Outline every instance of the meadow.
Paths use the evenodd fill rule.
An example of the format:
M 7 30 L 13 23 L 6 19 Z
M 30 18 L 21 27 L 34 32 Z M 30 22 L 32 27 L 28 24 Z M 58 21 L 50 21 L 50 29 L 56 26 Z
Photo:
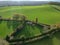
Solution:
M 22 14 L 26 16 L 28 20 L 35 21 L 36 18 L 38 18 L 38 23 L 50 24 L 49 25 L 60 23 L 60 11 L 59 11 L 53 8 L 51 5 L 41 5 L 41 6 L 7 6 L 7 7 L 0 7 L 0 16 L 2 16 L 3 18 L 12 18 L 13 15 L 17 13 L 21 15 Z M 9 24 L 11 24 L 11 27 L 9 27 L 10 25 L 7 25 L 7 21 L 0 21 L 0 37 L 4 39 L 7 35 L 10 35 L 14 30 L 17 26 L 20 25 L 21 23 L 19 22 L 19 25 L 18 22 L 15 22 L 11 24 L 11 22 L 8 22 Z M 26 37 L 36 36 L 36 35 L 40 35 L 42 30 L 41 28 L 40 29 L 38 27 L 34 26 L 34 28 L 31 27 L 30 25 L 26 25 L 26 27 L 22 30 L 22 32 L 19 33 L 19 34 L 18 33 L 16 37 L 20 37 L 22 35 Z M 59 38 L 59 35 L 60 33 L 57 33 L 55 34 L 56 36 L 54 36 L 52 38 L 46 38 L 40 41 L 39 39 L 39 40 L 30 44 L 26 44 L 26 45 L 60 45 L 59 41 L 60 42 L 60 38 Z M 27 34 L 27 33 L 29 33 Z M 17 25 L 16 24 L 17 24 Z M 15 26 L 16 25 L 16 26 Z M 40 30 L 41 29 L 41 30 Z

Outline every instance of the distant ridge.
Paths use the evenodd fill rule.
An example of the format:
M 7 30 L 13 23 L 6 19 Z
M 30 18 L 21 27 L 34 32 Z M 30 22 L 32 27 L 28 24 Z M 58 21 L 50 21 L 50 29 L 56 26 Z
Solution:
M 47 1 L 0 1 L 0 6 L 11 6 L 18 5 L 16 6 L 21 5 L 23 6 L 24 5 L 38 5 L 50 3 Z

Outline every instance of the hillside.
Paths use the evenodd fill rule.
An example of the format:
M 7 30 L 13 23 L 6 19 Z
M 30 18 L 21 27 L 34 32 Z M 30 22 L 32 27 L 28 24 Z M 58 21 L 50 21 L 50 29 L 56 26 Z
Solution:
M 41 5 L 41 6 L 6 6 L 6 7 L 0 7 L 0 16 L 2 16 L 2 18 L 12 18 L 14 14 L 18 13 L 17 14 L 20 14 L 20 15 L 22 14 L 26 16 L 28 20 L 30 20 L 30 21 L 35 21 L 36 18 L 38 18 L 38 23 L 48 24 L 48 25 L 57 24 L 60 23 L 60 11 L 57 10 L 58 10 L 52 7 L 53 5 Z M 17 26 L 21 24 L 21 22 L 17 22 L 17 21 L 0 21 L 0 36 L 1 38 L 5 39 L 7 35 L 10 35 L 13 31 L 15 31 L 15 30 Z M 34 26 L 34 28 L 31 27 L 31 25 L 27 25 L 27 26 L 25 26 L 25 28 L 22 30 L 21 33 L 20 32 L 16 36 L 15 38 L 18 37 L 19 38 L 22 35 L 27 38 L 27 37 L 33 37 L 33 36 L 37 36 L 38 35 L 41 34 L 42 29 L 41 28 L 40 29 L 38 27 Z M 37 45 L 37 44 L 40 45 L 41 44 L 41 45 L 44 45 L 45 44 L 45 45 L 57 45 L 58 44 L 59 45 L 60 44 L 60 40 L 59 40 L 60 39 L 59 35 L 58 35 L 59 33 L 55 34 L 54 37 L 50 39 L 50 38 L 47 39 L 47 38 L 44 39 L 42 41 L 39 40 L 39 42 L 38 41 L 36 43 L 34 42 L 32 44 L 27 44 L 27 45 Z M 23 31 L 23 30 L 25 30 Z M 49 42 L 47 43 L 47 42 Z M 27 34 L 28 33 L 28 34 Z M 45 44 L 46 43 L 46 44 Z

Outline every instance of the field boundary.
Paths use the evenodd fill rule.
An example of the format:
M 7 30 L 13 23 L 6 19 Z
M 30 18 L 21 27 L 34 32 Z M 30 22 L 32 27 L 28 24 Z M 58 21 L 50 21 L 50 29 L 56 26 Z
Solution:
M 56 34 L 55 33 L 60 31 L 60 29 L 54 29 L 50 31 L 42 34 L 42 35 L 32 37 L 24 39 L 25 38 L 21 39 L 13 40 L 8 41 L 13 43 L 10 44 L 20 44 L 20 45 L 33 42 L 37 40 L 41 40 L 45 38 L 46 37 L 52 38 L 52 35 Z
M 33 25 L 38 25 L 39 27 L 43 27 L 48 26 L 48 29 L 50 29 L 50 25 L 39 23 L 34 22 L 29 20 L 25 20 L 23 24 L 22 25 L 22 26 L 19 25 L 11 35 L 6 37 L 6 40 L 11 44 L 18 44 L 19 43 L 21 45 L 27 43 L 33 42 L 37 40 L 40 40 L 46 37 L 50 37 L 51 39 L 51 36 L 57 32 L 59 32 L 60 30 L 58 29 L 53 29 L 43 33 L 43 34 L 36 36 L 28 38 L 24 38 L 24 37 L 21 39 L 14 39 L 12 38 L 16 35 L 14 34 L 22 30 L 25 26 L 25 24 L 29 22 L 30 25 L 35 24 Z M 0 19 L 2 22 L 2 20 L 7 21 L 23 21 L 21 20 L 16 20 L 4 19 Z
M 57 10 L 58 11 L 60 11 L 60 9 L 59 8 L 55 6 L 50 6 L 53 8 Z

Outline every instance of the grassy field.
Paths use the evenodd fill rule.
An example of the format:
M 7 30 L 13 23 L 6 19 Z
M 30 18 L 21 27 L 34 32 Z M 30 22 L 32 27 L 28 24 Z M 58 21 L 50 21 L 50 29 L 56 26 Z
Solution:
M 47 37 L 41 40 L 38 40 L 34 42 L 26 44 L 27 45 L 60 45 L 60 34 L 59 36 L 60 32 L 56 32 L 58 33 L 54 33 L 56 34 L 51 37 L 53 38 Z
M 0 15 L 2 15 L 2 16 L 7 18 L 12 16 L 17 13 L 26 15 L 27 17 L 27 19 L 31 20 L 35 20 L 36 16 L 39 20 L 39 22 L 48 24 L 52 24 L 59 23 L 60 22 L 59 18 L 60 20 L 60 14 L 59 16 L 60 12 L 59 11 L 53 8 L 49 5 L 45 5 L 41 6 L 17 6 L 5 7 L 0 9 Z
M 35 21 L 35 19 L 37 17 L 39 21 L 38 21 L 39 23 L 44 23 L 44 24 L 56 24 L 56 23 L 60 23 L 60 11 L 59 11 L 55 9 L 53 7 L 51 7 L 51 5 L 42 5 L 42 6 L 9 6 L 9 7 L 0 7 L 0 16 L 2 16 L 3 18 L 12 18 L 13 15 L 17 13 L 19 14 L 24 14 L 27 17 L 28 20 L 32 20 L 32 21 Z M 20 22 L 7 22 L 7 21 L 0 21 L 0 36 L 1 38 L 5 38 L 6 37 L 6 35 L 10 35 L 18 25 L 22 24 Z M 26 37 L 35 36 L 41 34 L 42 29 L 41 28 L 39 29 L 35 25 L 33 29 L 31 26 L 28 25 L 23 29 L 22 32 L 18 33 L 18 35 L 16 35 L 16 37 L 20 37 L 22 35 Z M 36 43 L 34 42 L 32 44 L 27 44 L 27 45 L 60 45 L 59 41 L 60 42 L 59 35 L 60 33 L 59 34 L 57 33 L 56 36 L 55 36 L 51 39 L 49 38 L 50 39 L 47 38 L 42 40 L 42 41 L 36 41 Z M 10 23 L 8 24 L 8 23 Z M 48 43 L 50 43 L 48 44 Z M 18 23 L 19 23 L 19 24 Z M 11 25 L 11 26 L 10 25 Z M 10 26 L 10 27 L 9 26 Z M 41 30 L 40 29 L 41 29 Z M 28 33 L 28 34 L 27 33 Z M 57 37 L 58 37 L 58 38 Z
M 40 35 L 43 33 L 43 28 L 40 27 L 40 28 L 37 26 L 33 26 L 26 24 L 23 30 L 15 34 L 17 35 L 14 37 L 15 39 L 20 37 L 20 39 L 23 35 L 26 39 L 27 38 Z M 28 34 L 27 35 L 27 33 L 28 33 Z

